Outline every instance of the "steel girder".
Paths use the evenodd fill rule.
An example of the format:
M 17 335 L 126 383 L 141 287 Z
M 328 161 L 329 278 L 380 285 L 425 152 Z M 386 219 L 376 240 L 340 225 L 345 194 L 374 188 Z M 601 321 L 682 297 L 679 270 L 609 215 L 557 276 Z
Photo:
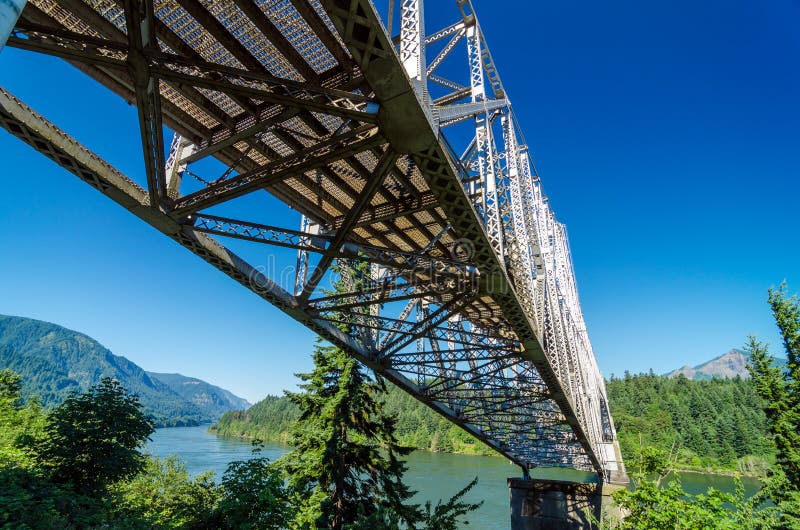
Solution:
M 65 59 L 139 108 L 146 163 L 146 188 L 135 184 L 8 94 L 0 96 L 3 126 L 208 262 L 358 359 L 524 468 L 553 465 L 592 469 L 604 476 L 621 468 L 605 393 L 580 310 L 565 231 L 548 207 L 484 38 L 468 0 L 458 0 L 461 20 L 441 31 L 425 36 L 422 0 L 403 0 L 401 51 L 395 49 L 369 0 L 296 0 L 286 3 L 190 0 L 63 0 L 32 0 L 8 44 Z M 298 249 L 298 273 L 290 294 L 211 236 Z M 276 227 L 251 219 L 233 219 L 214 214 L 215 207 L 264 189 L 304 215 L 301 230 Z M 475 118 L 475 139 L 461 162 L 440 132 L 440 128 Z M 436 72 L 466 42 L 467 84 L 454 83 Z M 199 176 L 193 165 L 213 156 L 227 167 L 220 177 Z M 330 296 L 319 287 L 323 277 L 340 277 L 347 292 Z M 165 162 L 160 122 L 178 132 Z M 427 67 L 426 47 L 445 43 Z M 198 190 L 183 185 L 189 175 L 203 183 Z M 451 91 L 434 98 L 430 81 Z

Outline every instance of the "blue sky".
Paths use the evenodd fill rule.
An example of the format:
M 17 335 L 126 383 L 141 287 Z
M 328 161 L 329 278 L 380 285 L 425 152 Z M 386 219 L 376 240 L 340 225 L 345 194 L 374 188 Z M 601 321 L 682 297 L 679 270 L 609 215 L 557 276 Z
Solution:
M 605 374 L 649 370 L 663 372 L 685 364 L 697 364 L 742 344 L 749 332 L 771 342 L 776 353 L 780 344 L 765 302 L 767 288 L 785 278 L 796 293 L 800 290 L 800 2 L 790 0 L 674 2 L 495 2 L 475 0 L 478 16 L 557 215 L 568 225 L 581 299 L 599 365 Z M 6 133 L 0 131 L 0 155 L 5 165 L 0 203 L 0 312 L 51 321 L 84 332 L 149 370 L 185 373 L 225 387 L 253 401 L 294 385 L 293 373 L 310 369 L 313 334 Z M 0 55 L 0 83 L 131 176 L 143 176 L 135 110 L 59 60 L 6 48 Z M 427 2 L 428 30 L 456 20 L 455 2 Z

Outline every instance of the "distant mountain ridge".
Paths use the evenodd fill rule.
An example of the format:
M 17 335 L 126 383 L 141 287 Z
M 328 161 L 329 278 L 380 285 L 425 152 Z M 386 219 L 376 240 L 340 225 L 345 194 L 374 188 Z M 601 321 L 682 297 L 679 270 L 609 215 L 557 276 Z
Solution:
M 694 367 L 687 365 L 667 373 L 667 377 L 675 377 L 682 375 L 689 379 L 698 380 L 711 379 L 715 377 L 722 378 L 734 378 L 738 376 L 745 379 L 750 377 L 747 367 L 748 355 L 744 352 L 735 348 L 711 360 Z M 785 360 L 781 359 L 776 359 L 778 364 L 785 364 Z
M 173 374 L 146 372 L 151 379 L 155 379 L 166 385 L 174 392 L 196 406 L 209 412 L 217 419 L 226 412 L 234 410 L 244 410 L 252 406 L 246 399 L 239 397 L 228 391 L 199 379 L 175 373 Z
M 148 372 L 124 357 L 116 355 L 87 335 L 47 322 L 21 317 L 0 315 L 0 369 L 9 368 L 23 376 L 24 394 L 28 396 L 38 396 L 45 407 L 57 405 L 72 391 L 82 391 L 96 383 L 103 377 L 113 377 L 130 391 L 138 395 L 147 412 L 154 417 L 158 425 L 192 425 L 215 421 L 226 411 L 249 407 L 249 403 L 225 390 L 200 380 L 175 374 L 160 374 Z

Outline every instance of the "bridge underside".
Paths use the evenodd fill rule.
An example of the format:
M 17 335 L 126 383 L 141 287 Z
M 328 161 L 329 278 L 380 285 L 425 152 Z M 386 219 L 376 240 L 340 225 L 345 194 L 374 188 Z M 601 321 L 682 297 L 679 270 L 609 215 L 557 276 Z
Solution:
M 616 443 L 599 372 L 547 338 L 546 329 L 566 325 L 519 292 L 525 279 L 509 265 L 509 257 L 497 247 L 469 188 L 475 175 L 451 149 L 410 80 L 372 3 L 367 0 L 284 0 L 277 2 L 174 0 L 32 0 L 25 9 L 7 45 L 62 58 L 138 108 L 146 176 L 137 184 L 5 91 L 0 94 L 0 121 L 3 127 L 224 273 L 362 362 L 525 469 L 546 466 L 569 466 L 606 475 L 618 469 Z M 299 251 L 295 284 L 286 289 L 230 250 L 233 239 L 252 245 L 270 245 Z M 261 198 L 270 206 L 266 192 L 300 214 L 287 212 L 280 227 L 264 221 L 271 218 L 251 205 Z M 215 159 L 227 168 L 221 175 L 201 172 L 205 159 Z M 165 156 L 163 125 L 179 134 Z M 342 292 L 333 294 L 322 288 L 337 279 Z M 460 101 L 457 87 L 443 104 Z

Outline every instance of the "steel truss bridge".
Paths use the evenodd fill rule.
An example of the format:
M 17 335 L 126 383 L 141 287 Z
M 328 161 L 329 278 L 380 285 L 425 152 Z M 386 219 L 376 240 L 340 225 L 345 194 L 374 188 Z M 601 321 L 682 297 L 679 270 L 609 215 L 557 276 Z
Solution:
M 367 0 L 30 0 L 6 45 L 61 58 L 137 107 L 147 180 L 137 184 L 9 93 L 0 90 L 0 122 L 4 128 L 187 249 L 369 367 L 523 468 L 572 467 L 597 473 L 602 481 L 624 476 L 614 425 L 579 303 L 566 231 L 551 209 L 470 0 L 453 0 L 451 26 L 426 32 L 422 0 L 390 0 L 379 7 Z M 231 237 L 251 245 L 273 245 L 298 251 L 294 287 L 286 289 L 229 249 Z M 265 224 L 254 208 L 238 208 L 242 197 L 274 203 L 263 191 L 287 204 L 284 227 Z M 224 164 L 225 172 L 209 172 L 208 157 Z M 176 133 L 168 146 L 164 126 Z M 337 280 L 338 293 L 322 288 Z

